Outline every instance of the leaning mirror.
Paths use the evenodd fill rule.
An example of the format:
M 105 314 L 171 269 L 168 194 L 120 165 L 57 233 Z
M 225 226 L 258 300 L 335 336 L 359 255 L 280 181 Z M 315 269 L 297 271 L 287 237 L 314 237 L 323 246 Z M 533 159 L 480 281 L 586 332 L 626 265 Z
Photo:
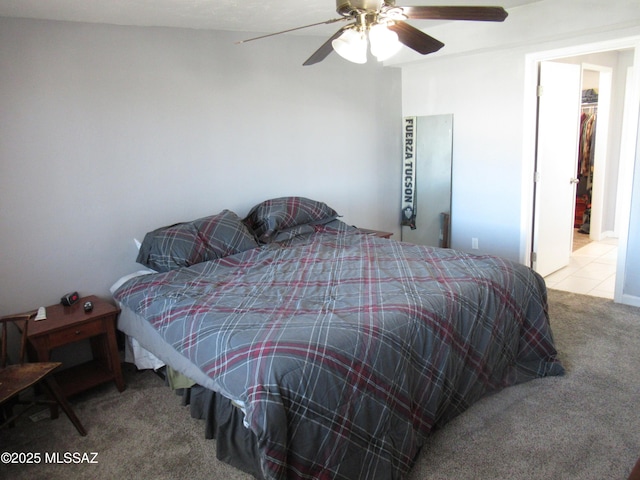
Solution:
M 452 155 L 453 125 L 453 114 L 428 116 L 405 117 L 403 122 L 404 140 L 402 187 L 401 239 L 409 243 L 448 248 L 450 244 Z

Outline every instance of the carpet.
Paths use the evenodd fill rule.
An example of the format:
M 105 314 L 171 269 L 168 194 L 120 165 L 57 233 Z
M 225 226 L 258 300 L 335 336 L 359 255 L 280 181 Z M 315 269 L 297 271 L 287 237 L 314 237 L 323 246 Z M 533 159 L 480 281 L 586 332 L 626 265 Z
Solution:
M 616 304 L 609 300 L 550 290 L 549 299 L 551 324 L 561 360 L 567 370 L 564 376 L 539 379 L 509 388 L 483 399 L 432 435 L 422 450 L 408 480 L 443 479 L 579 479 L 583 480 L 626 479 L 640 453 L 640 309 Z M 120 394 L 111 382 L 74 398 L 72 402 L 89 435 L 81 438 L 63 413 L 58 420 L 45 419 L 34 423 L 25 416 L 15 428 L 0 431 L 0 478 L 23 479 L 110 479 L 123 478 L 248 480 L 252 477 L 217 460 L 215 456 L 215 441 L 205 439 L 203 421 L 191 419 L 189 411 L 152 371 L 137 372 L 128 365 L 124 370 L 127 389 Z M 4 463 L 7 458 L 19 463 Z

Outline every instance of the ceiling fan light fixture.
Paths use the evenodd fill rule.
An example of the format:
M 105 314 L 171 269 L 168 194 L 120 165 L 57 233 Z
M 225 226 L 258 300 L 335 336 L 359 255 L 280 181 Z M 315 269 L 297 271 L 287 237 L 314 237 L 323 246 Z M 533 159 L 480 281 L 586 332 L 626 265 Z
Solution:
M 367 62 L 368 44 L 371 43 L 372 54 L 379 62 L 388 59 L 404 46 L 409 48 L 422 55 L 434 53 L 445 47 L 443 43 L 405 21 L 413 19 L 426 20 L 457 20 L 499 22 L 504 21 L 509 14 L 500 6 L 396 6 L 396 0 L 336 0 L 336 10 L 340 17 L 325 21 L 268 34 L 237 42 L 241 43 L 261 39 L 310 27 L 344 21 L 353 22 L 341 28 L 322 44 L 302 65 L 306 66 L 313 65 L 322 61 L 334 50 L 345 59 L 352 62 L 362 64 Z
M 396 54 L 403 47 L 396 32 L 389 30 L 385 25 L 379 24 L 374 24 L 369 31 L 369 39 L 371 46 L 371 53 L 376 57 L 378 61 L 384 61 Z
M 368 43 L 364 32 L 358 30 L 353 28 L 349 28 L 343 32 L 341 36 L 334 40 L 331 43 L 334 50 L 343 58 L 354 63 L 363 64 L 367 62 L 367 49 Z

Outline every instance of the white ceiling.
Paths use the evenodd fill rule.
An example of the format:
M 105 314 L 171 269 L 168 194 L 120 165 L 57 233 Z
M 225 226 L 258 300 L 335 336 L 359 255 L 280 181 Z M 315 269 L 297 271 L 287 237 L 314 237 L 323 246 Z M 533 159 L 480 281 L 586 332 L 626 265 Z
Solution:
M 335 11 L 336 4 L 333 0 L 132 0 L 0 0 L 0 16 L 75 21 L 124 25 L 178 27 L 204 29 L 270 33 L 319 22 L 338 17 Z M 433 5 L 499 5 L 506 9 L 525 4 L 534 3 L 541 0 L 420 0 L 397 0 L 398 6 Z M 337 29 L 334 25 L 324 25 L 296 32 L 311 35 L 324 35 Z M 411 23 L 418 28 L 427 28 L 431 21 L 415 21 Z

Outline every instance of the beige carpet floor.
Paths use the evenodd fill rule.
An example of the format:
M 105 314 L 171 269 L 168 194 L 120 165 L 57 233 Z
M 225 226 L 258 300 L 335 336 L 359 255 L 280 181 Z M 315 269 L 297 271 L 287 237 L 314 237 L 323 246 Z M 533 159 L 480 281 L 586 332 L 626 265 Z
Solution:
M 549 294 L 551 322 L 561 359 L 567 371 L 566 376 L 540 379 L 510 388 L 482 400 L 433 435 L 423 449 L 408 480 L 443 479 L 472 479 L 583 480 L 626 479 L 640 453 L 640 309 L 615 304 L 608 300 L 551 290 Z M 26 417 L 16 428 L 0 431 L 0 453 L 4 453 L 3 459 L 15 459 L 18 463 L 0 462 L 0 478 L 5 479 L 208 479 L 245 480 L 251 477 L 215 459 L 215 440 L 205 440 L 203 422 L 190 417 L 189 411 L 155 373 L 125 368 L 127 389 L 119 394 L 113 384 L 106 384 L 74 399 L 73 404 L 89 435 L 81 438 L 65 416 L 33 422 Z M 39 463 L 25 463 L 29 458 L 35 462 L 34 454 L 39 454 Z

